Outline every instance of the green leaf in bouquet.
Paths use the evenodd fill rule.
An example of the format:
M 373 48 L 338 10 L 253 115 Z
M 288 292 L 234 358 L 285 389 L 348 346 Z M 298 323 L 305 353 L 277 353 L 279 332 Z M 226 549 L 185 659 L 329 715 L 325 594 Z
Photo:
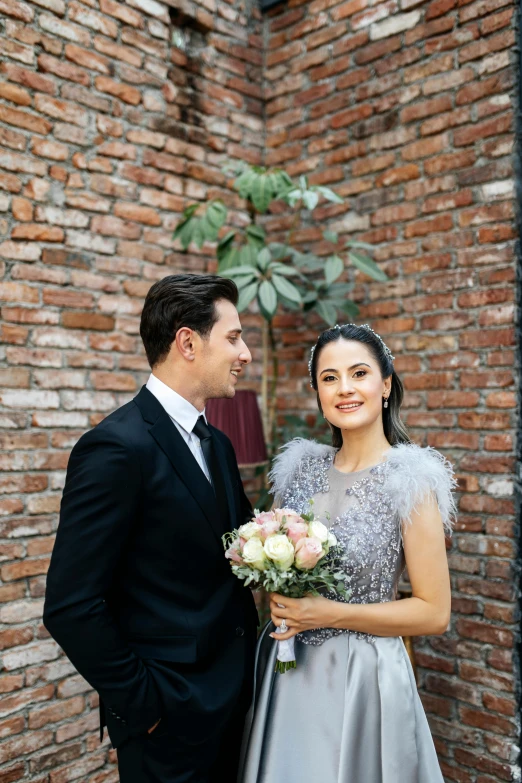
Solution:
M 277 309 L 277 294 L 276 290 L 270 281 L 265 280 L 260 284 L 258 292 L 258 298 L 260 307 L 265 315 L 267 319 L 271 320 Z
M 301 294 L 297 288 L 288 280 L 284 277 L 277 274 L 272 274 L 272 282 L 276 290 L 281 296 L 297 304 L 301 304 L 302 300 Z
M 365 274 L 377 281 L 383 282 L 387 280 L 388 276 L 383 272 L 371 258 L 362 255 L 354 251 L 349 251 L 348 257 L 356 267 Z
M 330 285 L 333 282 L 341 275 L 344 270 L 344 263 L 342 259 L 337 255 L 332 255 L 327 259 L 324 270 L 326 282 Z

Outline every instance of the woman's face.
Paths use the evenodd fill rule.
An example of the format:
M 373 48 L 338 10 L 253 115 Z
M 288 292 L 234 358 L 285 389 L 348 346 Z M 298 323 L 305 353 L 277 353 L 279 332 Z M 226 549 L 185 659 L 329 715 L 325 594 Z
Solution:
M 327 344 L 320 352 L 317 362 L 317 384 L 319 396 L 325 418 L 333 425 L 343 430 L 353 430 L 371 425 L 382 416 L 383 398 L 388 396 L 391 388 L 391 377 L 383 379 L 377 362 L 366 345 L 355 340 L 346 340 L 342 338 Z

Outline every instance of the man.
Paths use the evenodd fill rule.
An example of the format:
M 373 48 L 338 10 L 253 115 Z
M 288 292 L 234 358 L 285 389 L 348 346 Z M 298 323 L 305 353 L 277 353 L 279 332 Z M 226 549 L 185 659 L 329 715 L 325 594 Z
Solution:
M 112 744 L 117 750 L 121 783 L 219 783 L 234 780 L 244 717 L 250 703 L 257 616 L 252 596 L 232 574 L 221 543 L 221 535 L 247 520 L 252 510 L 244 493 L 232 445 L 225 435 L 208 424 L 203 411 L 208 398 L 233 397 L 238 378 L 252 357 L 244 342 L 236 306 L 238 294 L 235 284 L 219 277 L 188 275 L 169 276 L 151 286 L 144 305 L 140 330 L 152 374 L 136 398 L 112 414 L 78 441 L 71 454 L 61 508 L 60 522 L 48 577 L 43 623 L 79 671 L 100 694 L 101 728 L 106 723 Z

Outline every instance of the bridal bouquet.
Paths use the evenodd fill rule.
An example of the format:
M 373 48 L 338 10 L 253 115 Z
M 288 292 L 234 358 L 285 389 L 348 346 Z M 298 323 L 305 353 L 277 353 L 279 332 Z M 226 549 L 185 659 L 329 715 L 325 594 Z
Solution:
M 315 518 L 310 500 L 311 511 L 307 514 L 300 514 L 288 508 L 259 513 L 257 509 L 253 519 L 236 530 L 225 534 L 222 539 L 226 551 L 224 556 L 230 560 L 233 573 L 247 585 L 256 588 L 263 588 L 268 592 L 274 592 L 294 598 L 301 598 L 309 594 L 318 595 L 320 590 L 324 589 L 347 598 L 348 594 L 344 584 L 340 563 L 342 559 L 336 538 L 321 521 Z M 296 667 L 293 638 L 278 643 L 276 671 L 282 673 Z M 285 632 L 278 628 L 277 632 Z

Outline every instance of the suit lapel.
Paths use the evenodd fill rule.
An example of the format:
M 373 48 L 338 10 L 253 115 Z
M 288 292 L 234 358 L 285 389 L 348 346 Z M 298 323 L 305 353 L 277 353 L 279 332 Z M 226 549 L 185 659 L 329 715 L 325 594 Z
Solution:
M 226 531 L 232 530 L 235 526 L 236 515 L 235 514 L 235 505 L 233 488 L 231 478 L 231 471 L 229 470 L 227 454 L 218 436 L 215 428 L 211 427 L 213 434 L 214 445 L 218 459 L 218 463 L 222 468 L 222 472 L 225 485 L 227 501 L 228 517 L 226 521 Z
M 191 493 L 194 499 L 198 504 L 210 525 L 221 546 L 221 537 L 224 532 L 220 515 L 216 513 L 216 502 L 214 493 L 212 488 L 185 441 L 162 406 L 145 386 L 134 400 L 146 421 L 150 423 L 149 432 L 156 442 L 166 455 L 177 474 Z M 229 486 L 230 480 L 225 476 L 225 483 L 227 490 L 227 499 L 231 502 Z M 223 450 L 223 460 L 227 459 Z

